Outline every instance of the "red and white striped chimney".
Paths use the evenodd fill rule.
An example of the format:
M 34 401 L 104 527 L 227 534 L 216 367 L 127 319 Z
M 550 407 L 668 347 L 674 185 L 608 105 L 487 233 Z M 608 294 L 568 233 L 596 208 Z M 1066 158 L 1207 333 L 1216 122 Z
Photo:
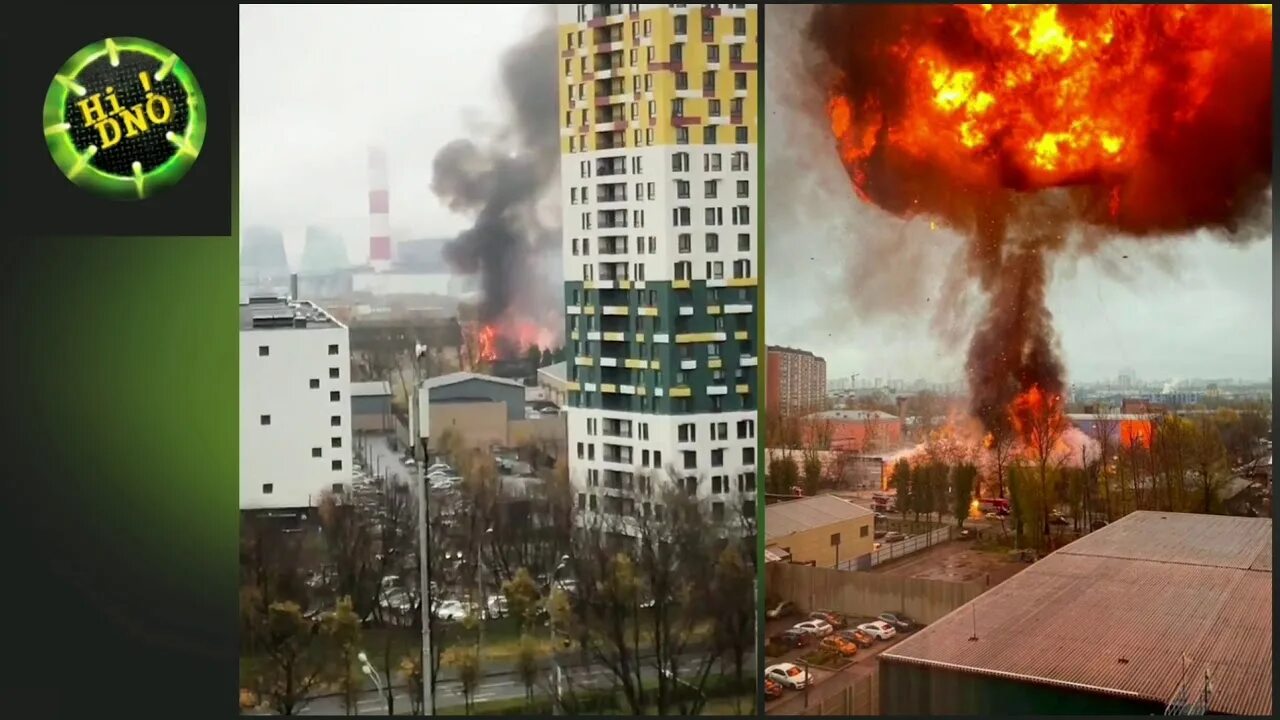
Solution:
M 387 158 L 385 151 L 380 148 L 371 148 L 369 158 L 370 182 L 369 200 L 370 222 L 370 238 L 369 255 L 370 265 L 376 270 L 385 270 L 392 260 L 392 247 L 389 214 L 389 200 Z

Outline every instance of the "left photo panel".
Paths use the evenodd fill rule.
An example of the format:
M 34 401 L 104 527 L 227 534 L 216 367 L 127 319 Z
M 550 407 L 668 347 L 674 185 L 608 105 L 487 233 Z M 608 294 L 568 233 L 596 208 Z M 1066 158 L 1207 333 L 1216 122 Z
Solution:
M 251 715 L 758 715 L 757 627 L 760 298 L 759 11 L 754 4 L 241 6 L 236 232 L 239 244 L 239 706 Z

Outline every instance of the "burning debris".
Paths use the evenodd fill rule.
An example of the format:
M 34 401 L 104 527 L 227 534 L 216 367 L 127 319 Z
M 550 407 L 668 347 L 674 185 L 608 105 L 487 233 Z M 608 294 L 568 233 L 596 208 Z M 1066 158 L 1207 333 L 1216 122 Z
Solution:
M 468 139 L 457 139 L 440 150 L 435 159 L 432 189 L 452 210 L 474 215 L 475 223 L 447 245 L 444 256 L 456 273 L 480 275 L 482 297 L 477 310 L 483 329 L 477 338 L 483 359 L 509 358 L 525 351 L 530 343 L 548 349 L 559 340 L 562 324 L 556 285 L 543 281 L 557 265 L 550 261 L 560 242 L 560 228 L 545 220 L 541 205 L 559 177 L 559 137 L 556 124 L 555 32 L 553 11 L 541 13 L 542 24 L 502 59 L 502 86 L 511 105 L 511 124 L 489 142 L 481 143 Z
M 1064 373 L 1045 293 L 1054 256 L 1072 250 L 1072 240 L 1179 235 L 1208 228 L 1238 243 L 1270 235 L 1272 46 L 1270 6 L 1156 5 L 843 5 L 818 8 L 809 33 L 822 52 L 829 85 L 827 112 L 838 150 L 858 197 L 903 218 L 926 216 L 968 239 L 967 273 L 986 298 L 986 308 L 968 348 L 971 412 L 996 440 L 1015 434 L 1025 448 L 1067 434 L 1063 412 Z M 1249 226 L 1261 209 L 1266 211 L 1260 226 Z

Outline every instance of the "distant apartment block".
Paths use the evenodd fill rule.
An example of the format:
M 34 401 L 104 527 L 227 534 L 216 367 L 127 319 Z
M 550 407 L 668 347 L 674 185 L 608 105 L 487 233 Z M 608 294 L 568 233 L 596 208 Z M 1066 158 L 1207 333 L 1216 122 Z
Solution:
M 826 360 L 809 351 L 779 346 L 769 346 L 767 366 L 767 407 L 769 412 L 784 415 L 800 415 L 822 410 L 825 406 L 827 386 Z
M 272 509 L 303 509 L 317 506 L 325 491 L 343 492 L 352 479 L 350 368 L 348 329 L 315 304 L 276 297 L 255 297 L 240 305 L 240 508 L 247 510 Z

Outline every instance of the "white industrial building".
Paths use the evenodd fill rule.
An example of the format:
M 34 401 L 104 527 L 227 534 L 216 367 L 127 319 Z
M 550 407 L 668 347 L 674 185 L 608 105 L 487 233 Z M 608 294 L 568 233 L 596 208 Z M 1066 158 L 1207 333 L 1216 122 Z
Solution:
M 309 508 L 317 506 L 325 491 L 342 492 L 350 485 L 352 474 L 350 374 L 350 349 L 347 328 L 314 304 L 275 297 L 252 298 L 240 306 L 240 508 L 244 510 Z

